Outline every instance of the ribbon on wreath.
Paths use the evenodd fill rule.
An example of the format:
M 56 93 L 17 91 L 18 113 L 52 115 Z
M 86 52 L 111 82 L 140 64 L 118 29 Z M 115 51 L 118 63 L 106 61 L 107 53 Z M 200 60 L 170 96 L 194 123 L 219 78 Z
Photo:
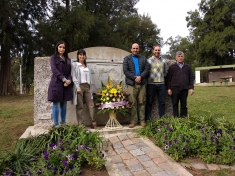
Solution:
M 128 101 L 121 101 L 117 102 L 113 102 L 102 104 L 98 107 L 98 109 L 109 108 L 120 106 L 124 106 L 128 104 Z

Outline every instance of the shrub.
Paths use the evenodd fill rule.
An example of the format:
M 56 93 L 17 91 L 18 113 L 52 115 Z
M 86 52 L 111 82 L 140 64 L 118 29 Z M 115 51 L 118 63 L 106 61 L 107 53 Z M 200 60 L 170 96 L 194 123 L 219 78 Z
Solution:
M 155 144 L 159 146 L 174 159 L 177 161 L 185 158 L 191 156 L 196 156 L 200 158 L 204 161 L 208 163 L 229 164 L 235 164 L 235 124 L 222 118 L 207 117 L 197 116 L 191 116 L 188 118 L 176 118 L 168 117 L 162 118 L 155 120 L 150 121 L 147 126 L 143 128 L 138 130 L 138 133 L 147 137 L 149 137 L 153 140 Z

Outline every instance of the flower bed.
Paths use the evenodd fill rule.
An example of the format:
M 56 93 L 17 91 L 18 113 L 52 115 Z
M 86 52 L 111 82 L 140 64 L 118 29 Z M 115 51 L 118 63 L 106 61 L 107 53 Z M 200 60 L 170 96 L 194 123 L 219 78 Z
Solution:
M 174 118 L 170 117 L 162 118 L 154 121 L 150 121 L 147 126 L 139 130 L 138 133 L 144 136 L 151 138 L 154 142 L 154 143 L 160 147 L 174 159 L 178 161 L 190 156 L 194 157 L 198 157 L 207 163 L 227 164 L 230 165 L 235 164 L 235 124 L 222 118 L 194 116 L 190 116 L 189 118 Z
M 105 163 L 104 153 L 102 153 L 102 138 L 100 138 L 98 132 L 91 132 L 84 129 L 78 126 L 60 126 L 60 127 L 52 129 L 49 133 L 26 139 L 19 140 L 16 146 L 15 151 L 8 153 L 1 161 L 1 167 L 0 173 L 5 172 L 5 175 L 17 175 L 21 174 L 34 175 L 81 175 L 82 173 L 81 169 L 83 164 L 86 163 L 96 168 L 101 168 Z

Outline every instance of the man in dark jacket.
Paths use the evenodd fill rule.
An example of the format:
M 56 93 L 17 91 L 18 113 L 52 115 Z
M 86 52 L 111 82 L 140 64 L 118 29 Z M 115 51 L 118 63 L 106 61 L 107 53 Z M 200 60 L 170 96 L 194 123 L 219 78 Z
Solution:
M 135 127 L 139 120 L 139 122 L 141 126 L 145 126 L 145 114 L 146 92 L 146 87 L 147 77 L 149 73 L 149 65 L 146 58 L 143 56 L 139 55 L 139 45 L 135 42 L 132 46 L 131 50 L 131 54 L 125 57 L 123 63 L 123 70 L 126 77 L 125 76 L 125 81 L 127 85 L 127 93 L 129 94 L 128 99 L 131 104 L 131 122 L 129 126 L 131 128 Z
M 186 63 L 184 61 L 184 53 L 180 51 L 176 51 L 176 63 L 170 66 L 167 77 L 167 81 L 168 93 L 171 97 L 172 95 L 173 111 L 174 117 L 187 117 L 188 113 L 187 105 L 188 89 L 191 95 L 194 93 L 194 78 L 191 67 Z M 178 109 L 179 101 L 180 103 L 180 115 Z

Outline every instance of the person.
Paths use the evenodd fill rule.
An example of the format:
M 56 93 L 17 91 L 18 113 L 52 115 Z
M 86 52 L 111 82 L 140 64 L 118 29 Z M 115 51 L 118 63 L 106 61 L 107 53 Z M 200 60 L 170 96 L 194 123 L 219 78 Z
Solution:
M 139 45 L 135 42 L 132 46 L 131 50 L 131 54 L 125 57 L 123 63 L 123 71 L 125 75 L 125 82 L 127 86 L 128 100 L 131 104 L 131 111 L 130 109 L 131 117 L 131 122 L 129 126 L 131 128 L 135 127 L 139 121 L 141 126 L 145 126 L 145 114 L 146 92 L 146 87 L 147 77 L 149 73 L 149 65 L 146 58 L 143 56 L 139 54 Z
M 92 129 L 96 129 L 96 123 L 94 119 L 94 105 L 92 93 L 92 86 L 91 71 L 87 65 L 86 60 L 86 52 L 84 49 L 80 49 L 77 53 L 77 62 L 73 62 L 72 65 L 72 79 L 74 83 L 73 90 L 73 98 L 72 103 L 77 106 L 76 107 L 76 114 L 77 120 L 79 124 L 80 125 L 84 127 L 84 122 L 82 117 L 83 107 L 83 102 L 85 102 L 85 103 L 88 108 L 89 114 L 89 118 L 91 123 L 91 127 Z
M 157 45 L 155 47 L 154 45 L 152 52 L 153 52 L 153 56 L 148 59 L 148 63 L 150 64 L 150 69 L 148 81 L 147 86 L 147 98 L 145 114 L 145 119 L 146 121 L 150 120 L 151 113 L 152 109 L 152 105 L 154 101 L 155 96 L 157 93 L 158 103 L 158 112 L 160 117 L 164 116 L 165 114 L 165 99 L 166 95 L 165 78 L 167 74 L 167 60 L 161 57 L 160 52 L 161 54 L 161 47 Z
M 181 51 L 177 51 L 176 54 L 176 63 L 172 64 L 169 69 L 167 77 L 168 94 L 172 97 L 173 111 L 174 118 L 175 117 L 187 117 L 188 113 L 187 104 L 188 90 L 192 96 L 194 92 L 194 78 L 191 67 L 186 63 L 184 61 L 184 53 Z M 179 101 L 180 103 L 180 115 L 179 112 Z
M 63 41 L 59 41 L 56 45 L 55 50 L 55 54 L 51 56 L 50 60 L 50 64 L 52 73 L 51 79 L 48 90 L 48 101 L 49 101 L 53 102 L 52 109 L 52 115 L 54 126 L 58 126 L 59 125 L 58 120 L 59 112 L 60 114 L 60 124 L 65 124 L 66 120 L 66 113 L 67 101 L 73 100 L 72 99 L 72 88 L 71 84 L 72 80 L 71 73 L 71 61 L 68 57 L 68 53 L 66 43 Z

